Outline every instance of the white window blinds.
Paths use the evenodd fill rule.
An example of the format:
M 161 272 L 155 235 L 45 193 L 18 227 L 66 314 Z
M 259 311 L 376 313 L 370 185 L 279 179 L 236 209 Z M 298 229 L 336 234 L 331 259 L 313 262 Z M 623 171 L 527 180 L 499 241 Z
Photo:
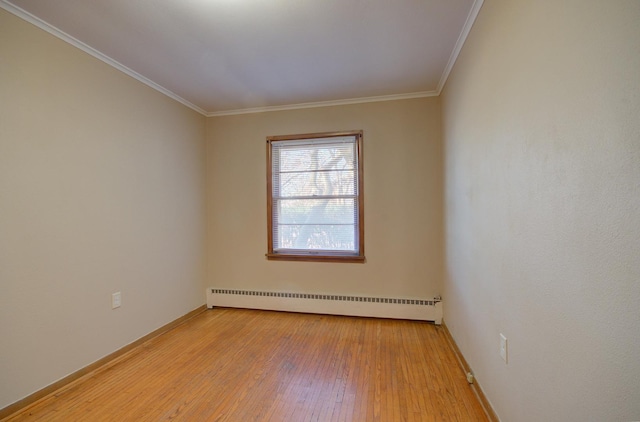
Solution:
M 339 255 L 358 255 L 360 248 L 359 242 L 358 141 L 357 136 L 341 136 L 335 137 L 292 140 L 271 141 L 271 188 L 273 253 Z

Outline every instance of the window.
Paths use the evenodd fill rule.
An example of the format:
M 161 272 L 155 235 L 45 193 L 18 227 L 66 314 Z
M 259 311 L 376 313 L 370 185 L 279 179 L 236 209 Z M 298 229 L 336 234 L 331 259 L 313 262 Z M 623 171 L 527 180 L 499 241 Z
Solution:
M 267 137 L 267 165 L 268 259 L 323 261 L 364 262 L 364 214 L 362 160 L 362 131 L 346 132 L 280 136 Z

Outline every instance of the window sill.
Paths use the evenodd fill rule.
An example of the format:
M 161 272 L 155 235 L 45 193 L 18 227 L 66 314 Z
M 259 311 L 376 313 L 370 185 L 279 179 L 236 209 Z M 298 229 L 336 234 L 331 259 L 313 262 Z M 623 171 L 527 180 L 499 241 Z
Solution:
M 265 254 L 268 260 L 287 261 L 296 261 L 319 262 L 330 262 L 353 263 L 365 263 L 365 256 L 343 255 L 300 255 L 277 253 L 279 254 L 270 254 Z

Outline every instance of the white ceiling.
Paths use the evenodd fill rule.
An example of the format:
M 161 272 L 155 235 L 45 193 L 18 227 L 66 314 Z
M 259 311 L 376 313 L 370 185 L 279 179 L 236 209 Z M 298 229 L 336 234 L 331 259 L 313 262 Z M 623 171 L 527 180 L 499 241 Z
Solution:
M 0 0 L 0 6 L 24 18 L 207 115 L 285 108 L 312 103 L 331 104 L 434 95 L 439 93 L 458 52 L 481 5 L 479 0 Z

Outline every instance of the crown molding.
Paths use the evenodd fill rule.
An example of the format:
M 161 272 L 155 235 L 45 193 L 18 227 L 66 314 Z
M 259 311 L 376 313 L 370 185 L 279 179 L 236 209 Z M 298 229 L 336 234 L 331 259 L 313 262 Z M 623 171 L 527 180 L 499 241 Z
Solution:
M 230 110 L 206 113 L 206 117 L 213 117 L 233 115 L 269 112 L 301 109 L 357 104 L 373 102 L 377 102 L 398 100 L 429 97 L 433 97 L 439 94 L 435 91 L 422 91 L 410 93 L 387 95 L 381 96 L 363 97 L 347 99 L 292 104 L 279 106 L 270 106 Z
M 1 8 L 30 23 L 56 37 L 70 44 L 88 54 L 98 59 L 122 72 L 144 84 L 175 100 L 201 114 L 206 115 L 206 111 L 140 74 L 86 44 L 61 30 L 40 19 L 23 9 L 14 5 L 7 0 L 0 0 L 0 8 Z
M 447 81 L 449 75 L 453 67 L 475 21 L 484 2 L 484 0 L 474 0 L 474 2 L 460 34 L 447 64 L 444 70 L 436 89 L 437 95 L 440 95 Z

